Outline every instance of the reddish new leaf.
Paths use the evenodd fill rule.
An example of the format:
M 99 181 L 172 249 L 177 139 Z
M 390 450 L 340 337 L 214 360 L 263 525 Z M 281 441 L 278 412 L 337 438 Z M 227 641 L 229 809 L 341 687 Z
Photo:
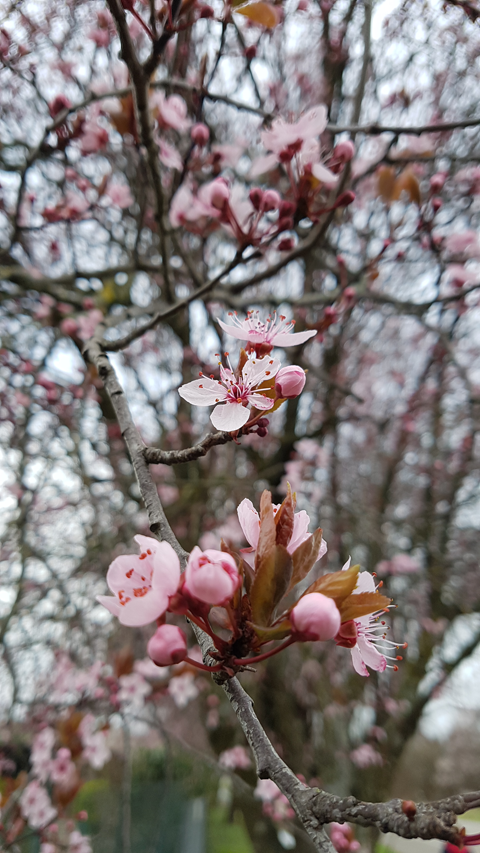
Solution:
M 255 23 L 270 28 L 275 28 L 280 21 L 279 12 L 276 7 L 269 3 L 262 0 L 259 2 L 255 2 L 235 9 L 234 11 L 243 15 Z
M 363 616 L 383 610 L 391 603 L 391 599 L 377 592 L 364 592 L 350 595 L 340 603 L 336 602 L 341 614 L 342 623 L 353 619 L 357 619 Z
M 296 549 L 292 555 L 293 570 L 289 589 L 291 589 L 298 583 L 305 578 L 317 560 L 319 550 L 322 539 L 322 529 L 318 528 L 311 536 Z

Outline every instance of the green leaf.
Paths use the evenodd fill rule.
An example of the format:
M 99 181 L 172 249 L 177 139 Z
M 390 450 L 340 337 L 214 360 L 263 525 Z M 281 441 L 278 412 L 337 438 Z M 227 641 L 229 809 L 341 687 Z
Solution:
M 293 569 L 289 590 L 293 588 L 298 583 L 303 580 L 316 562 L 322 538 L 322 529 L 318 528 L 313 534 L 294 551 L 292 555 Z

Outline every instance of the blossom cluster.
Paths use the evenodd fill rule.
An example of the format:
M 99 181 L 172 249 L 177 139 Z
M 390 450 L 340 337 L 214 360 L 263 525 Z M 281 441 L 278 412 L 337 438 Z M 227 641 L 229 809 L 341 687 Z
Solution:
M 246 348 L 241 350 L 238 366 L 234 371 L 227 355 L 227 368 L 220 362 L 220 380 L 200 374 L 200 378 L 181 386 L 178 390 L 181 397 L 192 405 L 201 406 L 216 405 L 210 417 L 213 424 L 219 430 L 231 432 L 244 428 L 248 432 L 255 426 L 260 437 L 265 435 L 268 422 L 261 413 L 274 410 L 286 400 L 297 397 L 303 390 L 306 380 L 305 371 L 295 364 L 282 367 L 279 360 L 270 356 L 271 351 L 275 345 L 286 347 L 304 343 L 316 334 L 316 330 L 292 333 L 293 323 L 288 323 L 284 317 L 269 317 L 266 322 L 260 321 L 256 312 L 250 311 L 243 322 L 233 315 L 233 326 L 219 320 L 219 325 L 227 334 L 246 342 Z
M 278 652 L 295 642 L 335 640 L 336 644 L 350 649 L 354 668 L 361 675 L 368 675 L 368 668 L 384 672 L 389 658 L 396 661 L 399 656 L 386 654 L 398 645 L 386 639 L 385 621 L 379 618 L 389 607 L 391 601 L 379 592 L 373 576 L 348 562 L 341 571 L 314 578 L 303 593 L 299 593 L 299 584 L 305 585 L 315 565 L 327 550 L 320 528 L 309 534 L 309 517 L 305 511 L 295 512 L 295 498 L 289 490 L 282 504 L 273 506 L 270 493 L 265 490 L 261 498 L 259 514 L 249 499 L 243 500 L 237 509 L 239 522 L 249 546 L 239 551 L 231 550 L 222 541 L 220 550 L 193 548 L 182 575 L 179 558 L 170 544 L 140 535 L 135 537 L 141 549 L 140 555 L 118 556 L 108 570 L 107 581 L 113 596 L 99 596 L 98 600 L 126 626 L 144 626 L 156 621 L 157 627 L 147 646 L 148 655 L 157 666 L 167 666 L 184 661 L 195 667 L 212 672 L 222 671 L 229 676 Z M 167 613 L 186 616 L 210 637 L 212 666 L 189 657 L 185 632 L 179 627 L 166 621 Z

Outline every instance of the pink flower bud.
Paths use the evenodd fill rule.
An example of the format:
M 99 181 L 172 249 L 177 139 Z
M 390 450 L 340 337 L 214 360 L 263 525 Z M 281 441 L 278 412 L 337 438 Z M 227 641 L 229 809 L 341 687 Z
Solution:
M 323 641 L 331 639 L 336 636 L 340 628 L 341 622 L 340 614 L 334 600 L 320 593 L 310 593 L 303 596 L 291 611 L 290 618 L 297 639 L 315 641 L 319 640 Z
M 291 252 L 295 246 L 295 242 L 293 238 L 286 237 L 282 239 L 279 243 L 277 247 L 279 251 L 284 251 Z
M 264 212 L 268 212 L 279 208 L 281 204 L 281 198 L 279 194 L 274 190 L 267 190 L 263 195 L 262 207 Z
M 256 211 L 259 211 L 262 204 L 263 198 L 263 191 L 259 187 L 255 187 L 250 190 L 249 197 L 252 204 Z
M 443 204 L 442 199 L 438 197 L 434 197 L 432 200 L 432 206 L 433 210 L 435 213 L 439 211 Z
M 177 626 L 168 624 L 164 624 L 158 627 L 156 631 L 147 644 L 147 652 L 152 661 L 159 666 L 166 666 L 178 663 L 187 657 L 187 646 L 185 633 Z
M 214 14 L 214 10 L 210 5 L 204 4 L 205 5 L 201 5 L 199 17 L 202 18 L 213 18 L 215 13 Z
M 72 336 L 76 335 L 78 328 L 78 322 L 72 317 L 63 319 L 60 325 L 60 328 L 63 334 L 67 335 Z
M 220 605 L 228 601 L 233 595 L 239 586 L 241 581 L 235 561 L 229 554 L 212 549 L 203 552 L 197 545 L 190 554 L 185 572 L 185 582 L 183 590 L 192 597 L 210 605 Z
M 443 188 L 445 183 L 448 176 L 446 173 L 436 173 L 431 177 L 430 181 L 430 185 L 432 192 L 436 193 L 440 192 Z
M 294 203 L 286 201 L 282 201 L 279 208 L 279 217 L 293 217 L 296 209 L 296 205 Z
M 191 137 L 193 142 L 200 147 L 204 147 L 208 143 L 210 135 L 209 129 L 205 124 L 201 123 L 197 123 L 192 126 L 191 132 Z
M 256 45 L 249 45 L 245 50 L 245 56 L 247 60 L 251 60 L 255 58 L 257 54 L 257 49 Z
M 353 157 L 355 153 L 355 147 L 353 143 L 349 140 L 338 143 L 340 144 L 336 145 L 333 151 L 333 157 L 344 162 L 349 162 Z
M 275 385 L 276 391 L 279 396 L 287 399 L 297 397 L 302 391 L 305 385 L 306 377 L 305 372 L 300 366 L 292 365 L 280 369 L 276 376 Z
M 230 197 L 230 190 L 224 179 L 218 178 L 212 183 L 211 190 L 210 201 L 213 207 L 217 208 L 219 210 L 223 210 L 225 206 L 228 202 Z

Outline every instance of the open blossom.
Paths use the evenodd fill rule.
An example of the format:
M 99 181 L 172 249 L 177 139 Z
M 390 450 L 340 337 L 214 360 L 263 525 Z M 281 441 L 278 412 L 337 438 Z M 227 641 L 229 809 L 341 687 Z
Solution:
M 180 578 L 180 566 L 178 557 L 169 543 L 158 541 L 150 537 L 139 535 L 134 537 L 142 551 L 140 555 L 122 555 L 114 560 L 107 573 L 107 583 L 114 596 L 97 596 L 97 600 L 107 608 L 113 615 L 117 616 L 121 624 L 129 626 L 141 626 L 153 622 L 167 610 L 170 597 L 176 593 Z
M 32 766 L 32 772 L 40 781 L 45 782 L 48 776 L 49 768 L 53 746 L 55 742 L 55 732 L 50 726 L 42 730 L 35 736 L 32 747 L 30 759 Z
M 265 356 L 261 359 L 249 359 L 243 367 L 241 376 L 238 380 L 230 366 L 226 368 L 220 365 L 220 380 L 215 380 L 204 376 L 178 388 L 179 395 L 192 405 L 207 406 L 217 404 L 210 417 L 215 428 L 229 432 L 237 430 L 246 424 L 250 416 L 249 405 L 261 410 L 269 410 L 274 406 L 274 400 L 262 395 L 261 390 L 268 390 L 268 385 L 262 388 L 262 384 L 274 378 L 280 369 L 280 361 Z
M 252 765 L 251 757 L 244 746 L 236 746 L 234 747 L 223 751 L 219 757 L 219 765 L 227 769 L 249 769 Z
M 50 778 L 55 783 L 67 787 L 73 782 L 76 774 L 75 764 L 71 760 L 71 753 L 69 749 L 65 748 L 60 748 L 57 753 L 55 759 L 50 762 Z
M 94 769 L 100 769 L 111 759 L 111 753 L 106 741 L 106 733 L 101 730 L 96 731 L 96 720 L 92 714 L 87 714 L 82 720 L 78 729 L 83 748 L 82 756 L 90 765 Z
M 372 766 L 382 766 L 384 762 L 380 753 L 369 744 L 363 744 L 349 754 L 353 763 L 358 767 L 363 769 Z
M 211 549 L 202 552 L 197 545 L 190 554 L 185 572 L 185 579 L 184 590 L 193 597 L 205 603 L 212 605 L 221 605 L 230 599 L 238 588 L 241 580 L 235 560 L 227 553 Z
M 260 517 L 252 502 L 248 499 L 244 499 L 239 505 L 237 511 L 240 524 L 246 539 L 250 546 L 248 549 L 241 549 L 244 559 L 250 566 L 254 567 L 255 555 L 257 549 L 260 530 Z M 294 514 L 294 522 L 292 535 L 290 541 L 287 546 L 288 553 L 291 554 L 304 542 L 312 536 L 308 531 L 310 519 L 306 511 L 302 510 Z M 322 539 L 319 549 L 317 561 L 327 552 L 327 543 Z M 280 507 L 280 504 L 273 506 L 274 516 Z
M 78 830 L 74 830 L 69 836 L 68 853 L 92 853 L 92 849 L 89 838 L 87 836 L 83 836 Z
M 320 147 L 316 139 L 325 130 L 327 123 L 327 111 L 324 105 L 320 105 L 309 110 L 296 122 L 290 123 L 280 118 L 273 121 L 271 128 L 262 132 L 261 140 L 266 150 L 273 153 L 256 159 L 250 172 L 251 178 L 275 168 L 279 163 L 289 163 L 295 157 L 299 174 L 303 174 L 308 166 L 312 174 L 320 181 L 330 186 L 335 185 L 338 179 L 336 175 L 324 166 L 320 161 Z
M 34 780 L 27 785 L 20 798 L 20 804 L 22 815 L 34 829 L 44 827 L 53 821 L 57 813 L 55 809 L 52 805 L 46 789 L 40 784 L 38 780 Z
M 259 345 L 271 347 L 275 346 L 286 347 L 300 345 L 318 333 L 315 329 L 302 332 L 293 332 L 295 323 L 287 321 L 283 314 L 277 318 L 276 312 L 272 316 L 268 316 L 265 322 L 260 321 L 258 311 L 249 311 L 245 320 L 240 320 L 236 313 L 230 313 L 232 326 L 220 320 L 217 321 L 226 334 L 240 340 L 246 341 L 254 348 Z
M 199 690 L 196 685 L 194 676 L 190 673 L 186 673 L 182 675 L 172 678 L 169 683 L 167 690 L 171 696 L 176 706 L 180 708 L 184 708 L 191 701 L 199 695 Z
M 348 824 L 330 823 L 330 839 L 337 853 L 356 853 L 360 848 L 360 843 L 355 839 L 352 828 Z
M 336 638 L 337 644 L 351 649 L 353 667 L 357 673 L 363 676 L 369 676 L 368 667 L 375 671 L 382 672 L 387 668 L 387 659 L 395 660 L 398 658 L 382 653 L 400 648 L 399 644 L 391 640 L 386 639 L 385 623 L 378 623 L 379 614 L 373 613 L 346 622 L 342 624 Z M 374 593 L 376 589 L 375 580 L 369 572 L 361 572 L 354 593 Z M 349 568 L 350 560 L 345 564 L 344 569 Z
M 134 672 L 120 676 L 119 681 L 120 688 L 117 694 L 118 700 L 123 704 L 131 704 L 137 707 L 142 707 L 146 696 L 151 693 L 152 688 L 139 672 Z
M 305 595 L 301 598 L 291 611 L 290 618 L 295 634 L 299 639 L 311 641 L 325 641 L 333 638 L 339 632 L 341 621 L 340 613 L 334 600 L 320 593 L 313 592 Z
M 170 128 L 182 132 L 187 130 L 190 126 L 191 122 L 187 115 L 187 106 L 184 99 L 177 95 L 166 97 L 162 91 L 157 91 L 150 97 L 150 103 L 158 123 L 161 128 Z

